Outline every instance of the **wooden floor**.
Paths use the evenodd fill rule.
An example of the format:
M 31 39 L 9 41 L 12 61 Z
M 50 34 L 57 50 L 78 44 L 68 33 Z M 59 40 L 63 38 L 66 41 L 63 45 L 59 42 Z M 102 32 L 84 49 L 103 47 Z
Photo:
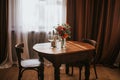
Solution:
M 98 67 L 97 65 L 97 70 L 99 79 L 97 80 L 120 80 L 120 69 L 116 68 L 112 69 L 107 67 L 104 67 L 100 65 Z M 17 80 L 18 74 L 18 67 L 10 67 L 12 68 L 4 69 L 0 69 L 0 80 Z M 62 67 L 60 69 L 60 74 L 61 72 L 60 76 L 61 80 L 78 80 L 78 68 L 74 68 L 74 74 L 73 76 L 69 76 L 65 74 L 65 67 L 63 64 Z M 54 80 L 54 74 L 52 65 L 48 65 L 50 66 L 45 66 L 45 79 L 43 80 Z M 31 70 L 32 71 L 25 71 L 23 75 L 22 80 L 38 80 L 37 78 L 37 74 L 36 72 Z M 91 71 L 90 80 L 95 80 L 95 74 L 94 76 L 92 65 L 91 67 Z M 83 67 L 82 74 L 82 80 L 84 80 L 84 69 Z

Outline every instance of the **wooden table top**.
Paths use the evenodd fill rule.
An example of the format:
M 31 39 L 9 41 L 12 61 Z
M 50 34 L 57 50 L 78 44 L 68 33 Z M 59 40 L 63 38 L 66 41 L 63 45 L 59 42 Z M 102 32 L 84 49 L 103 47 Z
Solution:
M 68 54 L 78 52 L 86 51 L 95 50 L 95 47 L 87 43 L 80 42 L 76 41 L 67 41 L 66 46 L 67 47 L 62 49 L 61 47 L 61 49 L 57 48 L 53 48 L 49 47 L 52 45 L 49 43 L 38 43 L 33 46 L 33 49 L 38 52 L 51 55 L 55 55 Z

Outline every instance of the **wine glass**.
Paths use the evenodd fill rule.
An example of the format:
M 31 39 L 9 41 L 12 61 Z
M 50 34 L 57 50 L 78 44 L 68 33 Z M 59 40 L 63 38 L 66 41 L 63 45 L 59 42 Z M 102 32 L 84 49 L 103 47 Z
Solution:
M 50 44 L 50 48 L 53 48 L 51 43 L 55 40 L 54 39 L 53 35 L 51 31 L 49 31 L 48 36 L 48 41 L 49 41 L 51 45 Z M 45 60 L 45 64 L 48 68 L 49 67 L 53 64 L 46 59 Z
M 51 42 L 54 40 L 53 35 L 50 31 L 48 34 L 48 41 Z

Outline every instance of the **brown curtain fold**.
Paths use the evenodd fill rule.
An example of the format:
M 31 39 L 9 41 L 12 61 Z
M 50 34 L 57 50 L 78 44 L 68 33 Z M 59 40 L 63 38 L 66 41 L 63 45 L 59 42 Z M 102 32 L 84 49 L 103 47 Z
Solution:
M 96 40 L 98 44 L 97 47 L 97 59 L 99 63 L 112 64 L 113 64 L 119 52 L 120 48 L 120 14 L 120 0 L 67 0 L 67 21 L 72 27 L 72 38 L 73 40 L 77 40 L 79 41 L 84 38 L 88 38 Z
M 6 59 L 7 55 L 7 41 L 8 27 L 8 0 L 0 0 L 0 64 Z
M 37 32 L 31 31 L 33 32 L 29 32 L 28 35 L 28 43 L 29 57 L 32 58 L 38 58 L 38 54 L 35 54 L 35 51 L 33 49 L 33 45 L 37 43 L 42 43 L 47 42 L 46 37 L 47 36 L 46 32 Z
M 120 48 L 120 38 L 119 40 L 120 36 L 120 1 L 118 0 L 114 0 L 114 1 L 113 0 L 109 1 L 108 0 L 108 4 L 107 15 L 108 13 L 106 23 L 105 37 L 104 41 L 106 45 L 104 45 L 104 48 L 102 53 L 105 55 L 102 55 L 101 59 L 102 59 L 101 61 L 103 62 L 104 60 L 105 65 L 107 63 L 110 65 L 114 63 L 117 56 L 119 52 Z M 107 57 L 107 61 L 106 59 Z

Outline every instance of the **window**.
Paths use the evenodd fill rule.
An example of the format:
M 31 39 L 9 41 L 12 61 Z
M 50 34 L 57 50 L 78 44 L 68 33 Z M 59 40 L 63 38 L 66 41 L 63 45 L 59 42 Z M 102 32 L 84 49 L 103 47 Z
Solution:
M 24 27 L 22 28 L 24 32 L 28 31 L 49 31 L 53 29 L 53 27 L 57 25 L 57 24 L 61 24 L 66 22 L 66 0 L 20 0 L 20 4 L 18 5 L 19 9 L 18 7 L 21 17 L 19 17 L 21 25 L 20 23 L 20 26 Z

